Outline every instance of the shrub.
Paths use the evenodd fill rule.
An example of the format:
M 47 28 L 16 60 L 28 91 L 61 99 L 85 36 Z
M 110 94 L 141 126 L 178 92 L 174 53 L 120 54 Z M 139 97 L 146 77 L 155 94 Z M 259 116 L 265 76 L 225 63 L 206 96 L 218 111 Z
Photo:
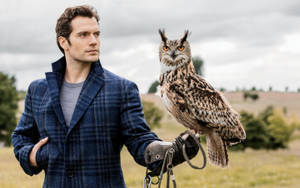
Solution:
M 240 112 L 241 118 L 241 122 L 243 125 L 246 132 L 247 137 L 245 141 L 232 147 L 231 149 L 234 150 L 243 150 L 248 147 L 251 148 L 255 149 L 259 149 L 266 148 L 267 146 L 268 140 L 267 131 L 267 126 L 263 120 L 258 118 L 254 117 L 254 115 L 245 111 Z
M 16 112 L 18 107 L 17 105 L 18 99 L 18 95 L 15 84 L 16 80 L 14 76 L 10 76 L 0 72 L 0 125 L 0 141 L 3 141 L 6 146 L 10 146 L 11 144 L 11 135 L 16 126 L 17 122 L 16 117 Z
M 291 140 L 291 136 L 295 129 L 300 126 L 300 122 L 296 116 L 294 116 L 287 118 L 284 114 L 282 110 L 276 109 L 270 106 L 256 116 L 243 110 L 240 114 L 241 116 L 241 122 L 245 129 L 247 136 L 246 140 L 242 143 L 232 147 L 233 150 L 242 150 L 248 147 L 255 149 L 272 149 L 285 148 L 288 146 L 288 142 Z
M 255 87 L 250 91 L 243 91 L 243 97 L 246 102 L 247 98 L 249 98 L 253 100 L 254 101 L 258 100 L 259 98 L 258 92 L 257 94 L 256 91 Z
M 150 127 L 150 129 L 159 128 L 161 126 L 160 122 L 163 116 L 163 111 L 161 110 L 157 107 L 151 102 L 148 102 L 143 100 L 142 102 L 143 106 L 143 110 L 144 112 L 145 118 Z
M 282 148 L 286 148 L 288 143 L 290 140 L 292 134 L 295 129 L 296 128 L 292 125 L 294 124 L 289 124 L 288 120 L 285 118 L 283 112 L 275 108 L 272 115 L 268 117 L 268 123 L 267 131 L 270 138 L 269 143 L 269 148 L 272 149 Z

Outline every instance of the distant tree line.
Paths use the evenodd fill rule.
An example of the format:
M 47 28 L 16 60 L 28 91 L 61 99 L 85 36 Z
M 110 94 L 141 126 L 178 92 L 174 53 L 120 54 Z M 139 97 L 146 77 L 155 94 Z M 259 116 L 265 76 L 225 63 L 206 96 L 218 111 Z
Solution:
M 242 92 L 249 91 L 270 92 L 278 91 L 280 90 L 274 90 L 272 86 L 270 86 L 266 89 L 260 88 L 258 89 L 254 86 L 253 86 L 249 89 L 237 87 L 233 90 L 231 91 L 239 92 L 244 91 Z M 285 87 L 284 88 L 284 92 L 294 92 L 288 88 L 290 87 L 287 86 Z M 221 86 L 219 90 L 222 91 L 226 91 L 226 88 L 222 87 Z M 296 92 L 300 93 L 300 88 L 297 88 L 296 91 L 293 91 Z
M 243 97 L 246 102 L 247 98 L 249 98 L 253 100 L 254 101 L 258 100 L 259 98 L 259 94 L 257 92 L 253 91 L 243 91 Z
M 265 90 L 262 88 L 258 89 L 254 86 L 250 89 L 241 89 L 238 87 L 236 87 L 235 91 L 238 92 L 243 91 L 244 93 L 244 99 L 247 100 L 248 98 L 254 101 L 258 100 L 259 98 L 259 94 L 254 92 L 256 91 L 264 92 L 267 91 L 271 92 L 275 90 L 273 90 L 273 86 L 269 86 L 269 88 Z M 202 58 L 198 56 L 192 58 L 193 63 L 195 68 L 196 73 L 201 76 L 204 76 L 204 62 Z M 155 80 L 150 86 L 148 90 L 148 93 L 155 93 L 157 92 L 157 88 L 159 84 L 159 80 Z M 219 91 L 224 92 L 226 91 L 226 88 L 220 86 Z M 285 86 L 284 89 L 285 92 L 289 92 L 289 86 Z M 297 92 L 300 93 L 300 86 L 298 89 L 297 87 Z

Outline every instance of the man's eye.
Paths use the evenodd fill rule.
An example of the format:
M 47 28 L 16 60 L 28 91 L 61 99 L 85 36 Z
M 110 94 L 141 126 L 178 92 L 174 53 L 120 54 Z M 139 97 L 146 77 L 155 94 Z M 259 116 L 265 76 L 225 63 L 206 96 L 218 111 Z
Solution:
M 82 37 L 86 37 L 87 35 L 87 33 L 82 33 L 78 36 Z
M 95 35 L 93 36 L 99 37 L 100 35 L 100 33 L 98 32 L 93 34 Z

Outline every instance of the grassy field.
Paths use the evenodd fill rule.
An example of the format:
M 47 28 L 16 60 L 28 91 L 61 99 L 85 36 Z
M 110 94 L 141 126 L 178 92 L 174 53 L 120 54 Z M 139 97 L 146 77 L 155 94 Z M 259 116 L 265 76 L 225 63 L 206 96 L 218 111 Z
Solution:
M 271 151 L 267 151 L 263 150 L 259 151 L 247 150 L 244 152 L 229 152 L 230 164 L 229 168 L 223 169 L 214 166 L 210 164 L 203 170 L 195 170 L 190 168 L 186 163 L 175 167 L 174 172 L 177 182 L 178 187 L 185 188 L 196 188 L 200 187 L 205 188 L 249 188 L 253 187 L 266 188 L 285 188 L 283 187 L 294 188 L 299 187 L 300 183 L 300 140 L 295 140 L 290 145 L 289 149 L 285 150 Z M 0 188 L 37 188 L 42 186 L 44 175 L 44 173 L 31 177 L 24 174 L 13 154 L 12 148 L 0 148 Z M 145 168 L 136 164 L 125 147 L 122 152 L 122 165 L 126 183 L 129 188 L 141 188 L 145 172 Z M 201 163 L 200 154 L 193 161 L 196 165 Z M 158 135 L 163 134 L 166 130 L 161 129 L 156 131 Z M 162 185 L 166 185 L 164 181 Z M 177 131 L 181 129 L 178 127 Z M 168 128 L 170 125 L 165 127 Z
M 262 188 L 280 188 L 284 187 L 293 188 L 299 187 L 300 183 L 300 140 L 295 140 L 289 144 L 289 149 L 283 150 L 271 151 L 261 150 L 257 151 L 248 149 L 244 152 L 235 152 L 229 151 L 229 167 L 225 169 L 219 168 L 209 163 L 204 170 L 196 170 L 192 169 L 186 164 L 175 167 L 174 172 L 178 187 L 191 188 L 249 188 L 253 187 Z M 127 185 L 134 188 L 142 187 L 142 180 L 146 170 L 142 167 L 137 166 L 133 168 L 132 158 L 125 149 L 122 154 L 123 159 L 122 164 Z M 175 124 L 165 124 L 163 128 L 154 131 L 162 138 L 169 141 L 184 129 Z M 192 162 L 200 166 L 202 161 L 200 153 Z
M 208 163 L 207 167 L 201 171 L 192 169 L 186 164 L 178 165 L 174 170 L 178 188 L 250 188 L 254 187 L 259 188 L 295 188 L 300 186 L 300 139 L 296 139 L 289 144 L 289 148 L 284 150 L 271 151 L 261 150 L 257 151 L 253 150 L 247 150 L 244 152 L 229 152 L 229 167 L 225 169 L 218 168 Z M 44 175 L 43 173 L 32 177 L 25 175 L 14 156 L 12 148 L 0 148 L 0 188 L 35 188 L 42 186 Z M 243 101 L 241 93 L 225 93 L 226 96 L 236 110 L 246 109 L 248 111 L 256 113 L 263 109 L 268 105 L 273 105 L 280 108 L 286 107 L 289 113 L 293 113 L 300 114 L 300 94 L 296 93 L 285 94 L 273 92 L 269 97 L 266 93 L 260 93 L 260 98 L 257 102 L 247 101 Z M 143 180 L 145 173 L 145 168 L 136 164 L 124 146 L 122 153 L 122 164 L 126 185 L 130 188 L 141 188 L 143 184 Z M 172 117 L 165 113 L 161 128 L 153 130 L 160 138 L 170 141 L 186 129 L 178 124 Z M 158 97 L 149 95 L 151 96 L 143 96 L 144 99 L 155 102 L 160 108 L 164 109 Z M 200 154 L 192 162 L 200 165 L 201 161 Z M 299 138 L 299 133 L 294 137 Z M 164 181 L 162 187 L 166 187 Z

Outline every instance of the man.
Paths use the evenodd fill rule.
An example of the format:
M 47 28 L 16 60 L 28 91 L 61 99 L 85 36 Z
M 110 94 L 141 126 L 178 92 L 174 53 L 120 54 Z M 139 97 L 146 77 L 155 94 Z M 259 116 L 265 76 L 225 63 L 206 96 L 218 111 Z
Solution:
M 155 170 L 162 168 L 161 163 L 162 156 L 152 160 L 156 154 L 162 153 L 173 145 L 178 150 L 174 155 L 174 166 L 184 161 L 179 151 L 182 145 L 182 139 L 178 142 L 163 142 L 153 133 L 149 129 L 144 119 L 137 86 L 132 82 L 115 75 L 102 67 L 99 61 L 100 33 L 98 22 L 99 18 L 95 10 L 88 6 L 79 6 L 66 9 L 57 22 L 56 29 L 58 46 L 65 56 L 52 64 L 53 72 L 46 73 L 46 79 L 35 80 L 29 86 L 25 102 L 25 109 L 15 130 L 12 135 L 12 139 L 15 155 L 24 171 L 29 175 L 38 174 L 41 170 L 45 171 L 44 187 L 56 188 L 65 187 L 125 187 L 120 162 L 120 152 L 124 143 L 137 163 Z M 188 147 L 195 148 L 195 142 L 190 138 L 186 143 Z M 197 149 L 187 153 L 191 159 L 198 151 Z

